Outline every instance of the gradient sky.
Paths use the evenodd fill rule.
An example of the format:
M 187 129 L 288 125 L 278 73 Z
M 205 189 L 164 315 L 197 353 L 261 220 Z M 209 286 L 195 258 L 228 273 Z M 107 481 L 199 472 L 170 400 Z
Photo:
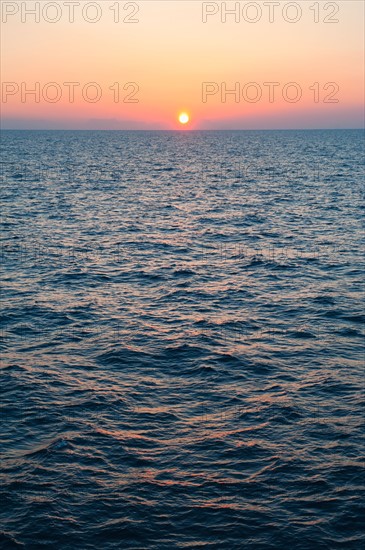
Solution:
M 49 82 L 57 82 L 61 88 L 62 98 L 58 103 L 47 103 L 42 97 L 38 104 L 31 95 L 22 102 L 20 92 L 1 100 L 2 128 L 19 128 L 174 129 L 179 127 L 177 117 L 180 111 L 187 111 L 192 117 L 188 127 L 193 129 L 298 128 L 354 128 L 363 126 L 364 72 L 364 5 L 362 1 L 345 0 L 336 2 L 340 9 L 335 17 L 339 23 L 323 23 L 323 18 L 333 10 L 324 11 L 325 2 L 318 1 L 320 22 L 314 23 L 313 1 L 301 0 L 302 18 L 296 23 L 287 23 L 282 16 L 283 1 L 277 8 L 274 23 L 269 23 L 269 8 L 262 5 L 261 21 L 250 24 L 242 18 L 238 24 L 231 15 L 225 24 L 221 22 L 221 10 L 204 24 L 202 20 L 202 2 L 196 0 L 170 1 L 139 0 L 138 24 L 114 23 L 110 7 L 116 2 L 99 1 L 102 15 L 100 21 L 94 24 L 82 20 L 81 9 L 87 1 L 79 0 L 81 6 L 75 8 L 75 23 L 68 23 L 68 8 L 59 0 L 61 20 L 53 25 L 42 18 L 38 24 L 31 15 L 22 24 L 20 11 L 2 22 L 1 74 L 3 83 L 12 82 L 32 88 L 39 81 L 41 89 Z M 262 89 L 262 98 L 256 103 L 249 103 L 241 97 L 237 104 L 231 94 L 223 104 L 220 92 L 224 81 L 229 89 L 239 83 L 241 90 L 248 82 L 256 82 Z M 110 87 L 119 81 L 122 99 L 132 88 L 123 92 L 124 83 L 133 82 L 139 85 L 138 103 L 115 103 Z M 103 94 L 101 101 L 89 103 L 83 99 L 81 89 L 89 82 L 98 82 Z M 295 104 L 282 99 L 283 85 L 294 81 L 302 88 L 302 99 Z M 334 82 L 339 86 L 338 103 L 323 103 L 323 99 L 332 89 L 322 90 L 326 82 Z M 202 82 L 217 82 L 219 92 L 202 102 Z M 69 91 L 63 82 L 79 82 L 73 104 L 69 100 Z M 263 82 L 277 82 L 274 101 L 270 104 L 268 87 L 263 86 Z M 314 103 L 314 91 L 309 89 L 315 82 L 319 83 L 319 103 Z M 126 2 L 119 2 L 122 19 L 132 10 L 122 10 Z M 29 8 L 35 5 L 34 1 L 26 3 Z M 235 2 L 227 2 L 227 7 L 233 7 Z M 11 2 L 20 8 L 21 2 Z M 49 88 L 50 96 L 56 91 Z M 215 2 L 220 9 L 222 2 Z M 248 2 L 240 2 L 241 8 Z

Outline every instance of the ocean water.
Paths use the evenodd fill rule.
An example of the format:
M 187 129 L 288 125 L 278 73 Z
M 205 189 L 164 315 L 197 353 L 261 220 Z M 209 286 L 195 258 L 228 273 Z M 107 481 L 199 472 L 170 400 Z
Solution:
M 362 226 L 364 159 L 363 132 L 362 131 L 136 132 L 8 131 L 2 135 L 2 281 L 2 406 L 1 547 L 35 549 L 284 549 L 360 549 L 365 541 L 362 521 L 364 376 L 363 237 Z

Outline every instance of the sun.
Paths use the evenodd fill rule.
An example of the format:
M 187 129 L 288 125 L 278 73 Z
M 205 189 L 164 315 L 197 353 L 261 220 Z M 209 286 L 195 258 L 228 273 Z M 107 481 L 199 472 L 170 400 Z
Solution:
M 181 112 L 179 116 L 179 122 L 184 125 L 188 123 L 189 121 L 189 115 L 185 112 Z

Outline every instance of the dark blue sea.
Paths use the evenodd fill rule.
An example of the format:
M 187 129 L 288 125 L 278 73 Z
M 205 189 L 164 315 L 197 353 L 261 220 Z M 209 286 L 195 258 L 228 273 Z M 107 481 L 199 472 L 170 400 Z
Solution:
M 2 404 L 1 549 L 110 550 L 236 549 L 359 550 L 365 544 L 363 499 L 364 355 L 363 259 L 364 135 L 360 130 L 323 131 L 145 132 L 4 131 L 2 135 L 2 365 L 1 372 Z

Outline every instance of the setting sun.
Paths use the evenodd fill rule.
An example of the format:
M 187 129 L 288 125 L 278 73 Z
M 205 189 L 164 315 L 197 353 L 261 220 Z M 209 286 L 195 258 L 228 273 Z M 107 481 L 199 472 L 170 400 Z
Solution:
M 179 122 L 182 124 L 187 124 L 189 121 L 189 117 L 187 113 L 184 112 L 179 115 Z

